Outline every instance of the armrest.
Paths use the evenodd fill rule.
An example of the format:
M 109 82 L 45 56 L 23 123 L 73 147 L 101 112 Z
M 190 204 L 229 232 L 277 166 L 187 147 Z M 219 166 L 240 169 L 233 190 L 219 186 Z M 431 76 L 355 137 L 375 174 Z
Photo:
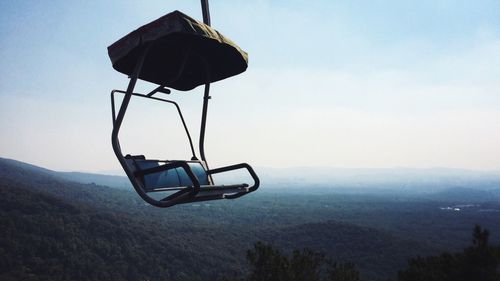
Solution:
M 260 181 L 257 175 L 253 169 L 249 164 L 245 163 L 239 163 L 241 164 L 237 164 L 223 167 L 207 170 L 207 174 L 212 175 L 210 174 L 215 174 L 234 170 L 241 169 L 246 169 L 251 176 L 254 181 L 254 184 L 249 188 L 249 192 L 253 192 L 253 191 L 257 190 L 260 184 Z M 226 197 L 229 199 L 233 199 L 241 196 L 245 194 L 236 194 L 234 195 Z

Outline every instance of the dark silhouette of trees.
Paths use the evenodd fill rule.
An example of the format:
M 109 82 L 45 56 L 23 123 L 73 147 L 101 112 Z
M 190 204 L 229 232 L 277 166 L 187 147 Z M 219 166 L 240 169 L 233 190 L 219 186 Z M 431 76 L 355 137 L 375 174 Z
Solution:
M 472 246 L 466 248 L 463 252 L 457 253 L 444 253 L 438 256 L 421 257 L 414 258 L 409 260 L 408 268 L 399 272 L 399 280 L 402 281 L 462 281 L 500 281 L 500 247 L 491 246 L 488 242 L 489 236 L 489 231 L 483 229 L 477 224 L 473 231 Z
M 247 252 L 247 259 L 251 266 L 251 271 L 247 278 L 241 279 L 234 279 L 226 278 L 225 281 L 322 281 L 360 281 L 359 272 L 353 263 L 334 263 L 330 261 L 322 254 L 306 249 L 299 251 L 297 250 L 293 251 L 290 257 L 282 253 L 281 251 L 261 242 L 257 242 L 252 249 Z
M 466 248 L 461 253 L 443 253 L 438 256 L 420 257 L 408 260 L 408 268 L 399 272 L 398 281 L 500 281 L 500 246 L 489 245 L 489 231 L 475 225 L 473 232 L 472 245 Z M 261 242 L 257 242 L 252 249 L 247 252 L 247 259 L 250 264 L 250 272 L 246 278 L 241 279 L 224 279 L 229 281 L 361 281 L 359 271 L 353 263 L 332 263 L 322 254 L 306 249 L 300 251 L 294 250 L 289 258 L 279 250 Z
M 327 280 L 344 281 L 361 281 L 360 273 L 354 263 L 348 262 L 347 263 L 333 264 L 335 265 L 331 267 L 331 269 L 329 273 L 329 279 Z

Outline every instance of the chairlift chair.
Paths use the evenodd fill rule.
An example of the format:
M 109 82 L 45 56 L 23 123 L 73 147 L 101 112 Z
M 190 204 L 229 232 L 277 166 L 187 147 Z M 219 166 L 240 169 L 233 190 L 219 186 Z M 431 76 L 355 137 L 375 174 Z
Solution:
M 244 163 L 213 169 L 208 168 L 204 150 L 204 140 L 210 88 L 210 83 L 236 75 L 246 70 L 248 59 L 247 54 L 231 41 L 215 30 L 211 28 L 207 1 L 202 0 L 204 24 L 178 11 L 172 12 L 135 30 L 108 47 L 108 53 L 114 68 L 118 71 L 127 75 L 130 79 L 126 90 L 112 90 L 111 95 L 113 130 L 112 135 L 112 144 L 115 154 L 137 193 L 149 204 L 159 207 L 168 207 L 178 204 L 209 200 L 238 198 L 256 190 L 259 186 L 259 179 L 250 165 Z M 149 159 L 142 155 L 126 155 L 122 153 L 118 136 L 127 108 L 132 96 L 171 104 L 176 107 L 188 138 L 192 155 L 191 160 L 167 160 Z M 204 92 L 199 144 L 199 153 L 201 160 L 197 157 L 189 131 L 179 106 L 176 102 L 157 96 L 158 93 L 171 94 L 171 90 L 188 91 L 204 84 Z M 212 175 L 245 168 L 253 180 L 253 184 L 242 183 L 227 185 L 215 185 Z M 133 92 L 138 79 L 159 85 L 147 94 Z M 118 113 L 115 107 L 115 97 L 116 93 L 124 95 Z M 153 193 L 167 195 L 159 200 Z

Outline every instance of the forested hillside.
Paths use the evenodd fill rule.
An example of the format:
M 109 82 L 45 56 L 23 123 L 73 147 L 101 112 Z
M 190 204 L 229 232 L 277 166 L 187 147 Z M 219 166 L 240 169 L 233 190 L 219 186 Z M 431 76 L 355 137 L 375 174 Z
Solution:
M 245 274 L 249 267 L 244 255 L 258 240 L 273 245 L 288 253 L 295 249 L 309 248 L 323 253 L 331 260 L 343 262 L 351 261 L 356 264 L 365 280 L 385 280 L 396 275 L 406 264 L 407 259 L 419 255 L 436 254 L 447 249 L 460 249 L 469 244 L 471 227 L 477 222 L 492 230 L 491 241 L 498 241 L 500 219 L 495 210 L 500 209 L 500 204 L 494 201 L 465 208 L 460 213 L 439 208 L 453 206 L 454 202 L 405 200 L 383 196 L 328 194 L 306 196 L 295 194 L 259 192 L 240 199 L 179 206 L 167 209 L 157 209 L 144 204 L 134 192 L 97 185 L 76 183 L 60 177 L 51 171 L 0 158 L 0 280 L 146 280 L 221 280 L 223 276 L 236 276 Z
M 17 280 L 27 278 L 31 280 L 218 280 L 224 274 L 234 272 L 242 267 L 238 260 L 244 257 L 223 254 L 230 247 L 238 247 L 238 240 L 226 241 L 219 239 L 210 239 L 215 234 L 222 236 L 223 232 L 214 233 L 216 228 L 208 229 L 202 224 L 192 226 L 188 221 L 176 221 L 174 225 L 156 222 L 141 212 L 142 203 L 134 198 L 132 193 L 124 193 L 101 186 L 70 183 L 33 170 L 6 165 L 2 165 L 0 176 L 0 251 L 2 259 L 0 265 L 0 280 Z

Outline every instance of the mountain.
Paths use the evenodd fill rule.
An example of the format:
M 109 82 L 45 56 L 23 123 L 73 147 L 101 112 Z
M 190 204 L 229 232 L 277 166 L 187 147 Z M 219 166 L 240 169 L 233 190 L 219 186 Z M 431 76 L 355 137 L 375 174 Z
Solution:
M 201 276 L 210 280 L 219 279 L 220 269 L 224 272 L 233 272 L 238 265 L 232 257 L 227 257 L 224 264 L 221 255 L 212 252 L 202 245 L 202 238 L 183 231 L 143 220 L 139 217 L 126 215 L 109 209 L 98 209 L 84 204 L 70 203 L 53 195 L 34 190 L 33 186 L 1 184 L 0 189 L 0 224 L 2 228 L 0 236 L 0 280 L 7 280 L 184 280 L 200 280 Z M 213 241 L 212 247 L 220 246 L 220 241 Z
M 427 201 L 404 201 L 385 196 L 331 193 L 326 194 L 289 193 L 285 190 L 272 192 L 258 192 L 237 200 L 225 200 L 177 206 L 167 209 L 158 209 L 145 204 L 133 191 L 107 187 L 96 183 L 81 183 L 68 180 L 76 174 L 63 174 L 13 160 L 0 159 L 0 280 L 221 280 L 223 275 L 239 275 L 246 271 L 245 253 L 257 240 L 272 244 L 289 251 L 306 247 L 323 252 L 333 260 L 354 262 L 358 265 L 364 277 L 374 280 L 385 280 L 395 274 L 405 263 L 406 259 L 417 255 L 433 254 L 446 247 L 461 247 L 468 242 L 472 225 L 480 221 L 494 233 L 500 232 L 498 218 L 494 212 L 489 213 L 471 212 L 449 212 L 440 210 L 441 202 Z M 500 209 L 497 202 L 487 206 L 488 210 Z M 493 241 L 499 237 L 492 235 Z
M 93 184 L 82 184 L 69 182 L 65 179 L 59 178 L 49 171 L 13 161 L 0 161 L 0 168 L 0 258 L 0 280 L 18 280 L 22 279 L 37 280 L 221 280 L 221 274 L 237 272 L 244 261 L 243 254 L 234 257 L 214 250 L 218 248 L 238 247 L 238 240 L 229 241 L 221 239 L 211 241 L 210 245 L 206 244 L 206 238 L 215 235 L 222 237 L 224 233 L 214 228 L 207 229 L 207 225 L 201 222 L 195 225 L 188 224 L 189 218 L 184 217 L 168 219 L 173 214 L 163 213 L 167 218 L 153 217 L 156 210 L 144 205 L 135 194 Z

